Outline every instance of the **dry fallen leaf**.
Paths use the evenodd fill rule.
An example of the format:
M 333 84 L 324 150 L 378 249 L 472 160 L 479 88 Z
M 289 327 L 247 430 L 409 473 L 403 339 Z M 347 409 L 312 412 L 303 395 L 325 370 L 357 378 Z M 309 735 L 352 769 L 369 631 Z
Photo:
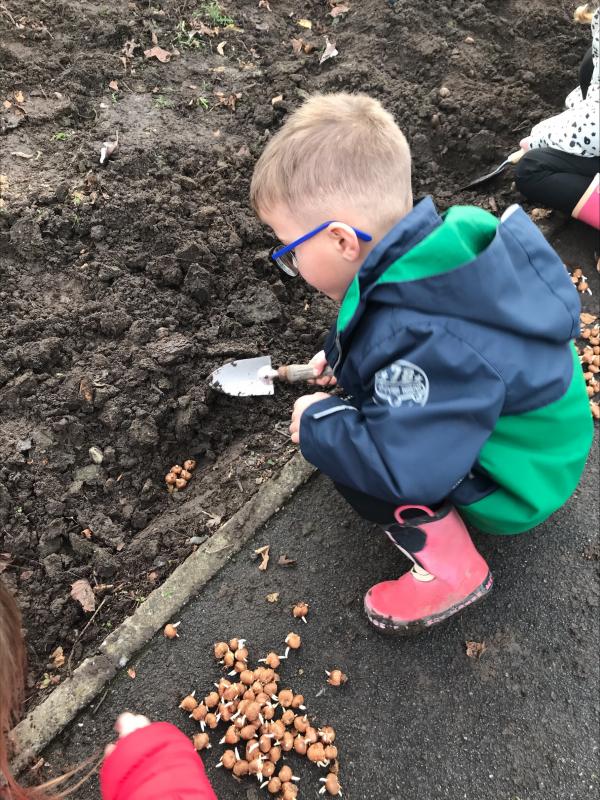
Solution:
M 334 57 L 338 55 L 338 51 L 336 48 L 336 44 L 328 39 L 328 37 L 325 37 L 325 41 L 326 45 L 325 49 L 320 58 L 319 64 L 322 64 L 329 59 Z
M 466 641 L 466 653 L 467 657 L 479 659 L 487 649 L 484 642 Z
M 127 40 L 122 48 L 122 52 L 126 58 L 132 58 L 134 54 L 135 49 L 141 46 L 133 40 Z
M 271 603 L 275 603 L 278 602 L 279 598 L 279 594 L 278 592 L 269 593 L 266 597 L 267 602 Z
M 93 387 L 90 379 L 85 375 L 80 381 L 79 389 L 79 393 L 85 402 L 89 403 L 93 403 L 94 394 Z
M 26 100 L 22 91 L 19 90 L 14 93 L 14 97 L 17 103 L 22 103 Z
M 237 101 L 242 97 L 242 93 L 240 92 L 226 96 L 222 91 L 215 91 L 214 94 L 217 99 L 219 103 L 229 108 L 233 111 L 235 111 Z M 220 132 L 218 133 L 215 132 L 214 136 L 220 136 Z
M 300 54 L 298 53 L 302 52 L 303 46 L 304 43 L 302 39 L 297 38 L 293 38 L 289 41 L 291 41 L 292 49 L 295 54 Z
M 346 13 L 348 13 L 350 9 L 348 5 L 342 4 L 336 6 L 330 11 L 330 15 L 334 18 Z
M 135 669 L 131 668 L 128 668 L 127 672 L 129 676 L 131 679 L 135 679 L 136 677 L 136 673 Z
M 166 63 L 170 61 L 172 54 L 168 51 L 158 46 L 153 47 L 144 51 L 144 54 L 147 59 L 152 58 L 156 58 L 162 63 Z
M 196 32 L 202 35 L 207 35 L 211 37 L 215 36 L 218 32 L 219 28 L 211 28 L 207 26 L 200 20 L 195 20 L 192 22 L 192 26 Z
M 261 571 L 266 571 L 269 561 L 269 554 L 270 546 L 268 545 L 257 549 L 254 551 L 256 555 L 261 555 L 261 562 L 258 568 Z
M 265 8 L 269 11 L 271 11 L 271 6 L 270 8 L 269 0 L 259 0 L 258 7 L 259 8 Z
M 96 605 L 96 600 L 91 586 L 87 579 L 80 579 L 73 584 L 71 588 L 70 596 L 80 604 L 85 612 L 94 612 Z
M 118 83 L 116 80 L 111 80 L 108 85 L 110 86 L 108 87 L 114 91 L 118 91 L 119 88 Z
M 283 101 L 283 94 L 279 94 L 271 99 L 271 104 L 274 106 Z
M 296 559 L 290 559 L 285 553 L 279 556 L 277 563 L 280 566 L 292 566 L 296 564 Z
M 85 528 L 81 533 L 88 540 L 92 538 L 93 533 L 91 529 L 89 528 Z
M 553 212 L 551 209 L 539 208 L 534 208 L 531 212 L 530 216 L 533 221 L 537 221 L 541 219 L 545 219 L 551 216 Z
M 65 658 L 63 649 L 60 645 L 51 653 L 50 658 L 55 668 L 59 668 L 63 666 L 65 662 Z
M 298 25 L 307 29 L 312 29 L 312 23 L 310 20 L 306 19 L 299 19 L 297 22 Z
M 226 40 L 222 41 L 217 45 L 216 49 L 219 54 L 219 55 L 224 56 L 224 48 L 227 43 Z

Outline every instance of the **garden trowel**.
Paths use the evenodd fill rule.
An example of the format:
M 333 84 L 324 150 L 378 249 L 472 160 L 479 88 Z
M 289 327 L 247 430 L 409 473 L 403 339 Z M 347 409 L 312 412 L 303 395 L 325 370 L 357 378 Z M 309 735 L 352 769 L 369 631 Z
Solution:
M 246 359 L 237 359 L 218 368 L 209 376 L 209 384 L 213 389 L 229 395 L 238 396 L 251 396 L 274 395 L 274 380 L 280 380 L 293 383 L 315 378 L 314 367 L 309 364 L 292 364 L 281 366 L 277 369 L 272 368 L 270 355 Z M 328 367 L 317 377 L 324 377 L 333 375 L 332 368 Z
M 497 167 L 492 171 L 480 177 L 475 179 L 466 185 L 461 187 L 460 191 L 472 188 L 488 181 L 499 174 L 503 172 L 511 166 L 516 165 L 526 152 L 522 149 L 520 149 L 511 154 Z

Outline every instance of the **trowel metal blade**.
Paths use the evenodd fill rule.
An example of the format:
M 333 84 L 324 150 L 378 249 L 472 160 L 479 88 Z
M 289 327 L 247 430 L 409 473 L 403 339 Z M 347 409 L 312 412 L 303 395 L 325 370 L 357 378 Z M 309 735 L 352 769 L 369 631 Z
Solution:
M 253 358 L 235 360 L 216 369 L 209 377 L 209 383 L 213 389 L 232 396 L 251 396 L 274 395 L 274 387 L 272 381 L 259 379 L 258 372 L 263 367 L 271 368 L 271 356 L 262 356 Z

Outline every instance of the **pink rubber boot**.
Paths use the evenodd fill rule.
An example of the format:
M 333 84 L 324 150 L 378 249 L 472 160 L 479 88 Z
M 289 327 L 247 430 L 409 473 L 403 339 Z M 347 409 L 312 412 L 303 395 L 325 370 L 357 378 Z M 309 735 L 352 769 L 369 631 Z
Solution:
M 596 174 L 590 185 L 577 204 L 572 213 L 573 217 L 597 229 L 600 229 L 600 174 Z
M 376 584 L 366 594 L 364 600 L 365 612 L 373 625 L 387 633 L 404 634 L 426 629 L 440 622 L 480 599 L 490 591 L 493 580 L 487 564 L 477 551 L 459 514 L 451 505 L 445 505 L 436 512 L 424 506 L 401 506 L 394 511 L 397 523 L 385 531 L 392 542 L 415 563 L 411 571 L 397 579 Z M 402 515 L 409 509 L 416 509 L 425 513 L 407 520 Z

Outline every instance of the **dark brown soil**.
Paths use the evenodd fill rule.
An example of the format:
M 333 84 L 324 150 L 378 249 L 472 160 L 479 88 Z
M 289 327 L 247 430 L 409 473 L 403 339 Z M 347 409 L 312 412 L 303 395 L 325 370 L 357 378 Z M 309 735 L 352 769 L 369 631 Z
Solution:
M 62 0 L 6 0 L 0 8 L 2 207 L 0 211 L 0 525 L 0 568 L 21 602 L 29 635 L 31 687 L 48 684 L 50 652 L 61 645 L 73 666 L 183 560 L 218 520 L 228 518 L 290 454 L 286 433 L 294 390 L 279 388 L 275 398 L 235 399 L 212 394 L 205 384 L 210 371 L 228 358 L 271 354 L 275 363 L 310 358 L 335 315 L 334 305 L 297 282 L 284 282 L 265 257 L 271 242 L 246 202 L 252 167 L 267 138 L 310 91 L 342 89 L 372 93 L 392 110 L 409 138 L 415 158 L 415 195 L 431 193 L 442 208 L 458 201 L 475 202 L 498 212 L 516 199 L 506 178 L 477 193 L 459 195 L 455 188 L 503 158 L 536 121 L 556 111 L 574 84 L 589 32 L 569 24 L 571 3 L 557 1 L 416 3 L 411 0 L 350 0 L 350 12 L 333 19 L 328 2 L 224 2 L 223 8 L 236 24 L 211 20 L 210 4 L 171 0 L 117 4 Z M 171 529 L 145 536 L 144 530 L 163 510 L 194 495 L 206 510 L 192 529 Z M 89 618 L 69 596 L 72 582 L 87 577 L 104 605 L 82 635 Z M 187 490 L 170 497 L 162 480 L 171 465 L 195 457 L 200 464 Z M 179 51 L 167 64 L 143 57 L 155 39 L 162 48 Z M 119 133 L 120 150 L 104 165 L 98 164 L 101 145 Z M 326 35 L 336 42 L 340 55 L 318 66 Z M 194 21 L 220 29 L 216 35 L 190 35 Z M 293 37 L 315 45 L 314 53 L 293 54 Z M 312 21 L 312 30 L 298 24 L 300 18 Z

